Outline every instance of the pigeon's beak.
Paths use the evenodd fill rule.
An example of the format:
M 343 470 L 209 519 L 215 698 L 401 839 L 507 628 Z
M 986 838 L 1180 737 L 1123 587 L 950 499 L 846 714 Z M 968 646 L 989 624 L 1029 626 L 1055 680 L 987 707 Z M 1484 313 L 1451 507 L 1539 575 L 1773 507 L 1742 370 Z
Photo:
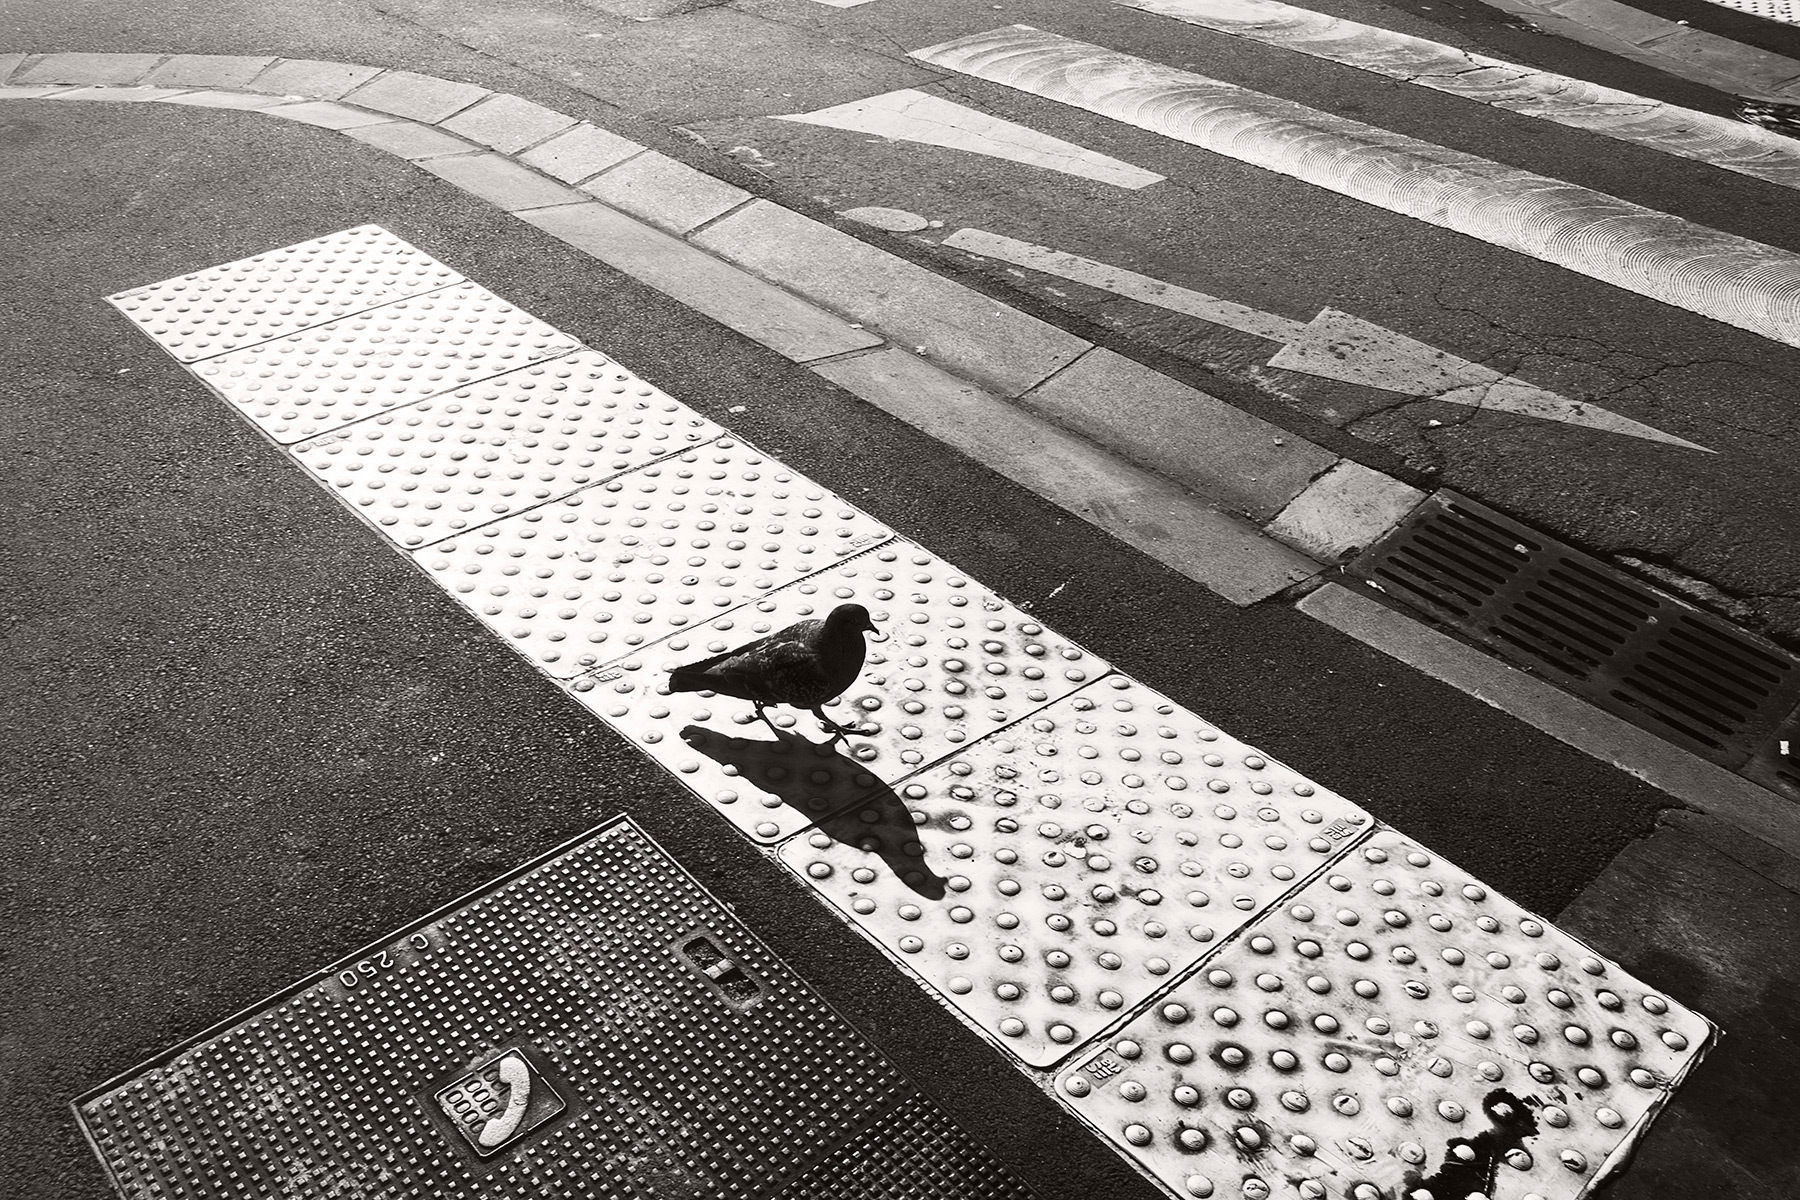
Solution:
M 871 639 L 877 643 L 882 643 L 891 640 L 891 635 L 885 632 L 879 631 L 875 626 L 871 625 L 868 628 L 868 632 L 878 635 Z

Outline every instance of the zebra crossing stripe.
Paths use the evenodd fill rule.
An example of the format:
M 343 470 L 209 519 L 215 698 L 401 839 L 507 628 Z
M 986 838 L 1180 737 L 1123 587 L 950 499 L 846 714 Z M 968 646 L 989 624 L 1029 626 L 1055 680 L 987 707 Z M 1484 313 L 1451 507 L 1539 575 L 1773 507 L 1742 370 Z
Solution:
M 1680 107 L 1576 78 L 1510 63 L 1449 45 L 1316 12 L 1274 0 L 1112 0 L 1121 6 L 1162 15 L 1207 29 L 1353 67 L 1517 113 L 1700 162 L 1791 188 L 1800 188 L 1800 142 L 1737 121 Z
M 1786 344 L 1800 348 L 1800 255 L 1709 228 L 1619 198 L 1157 63 L 1017 24 L 912 52 L 919 61 L 1071 105 L 1510 250 Z

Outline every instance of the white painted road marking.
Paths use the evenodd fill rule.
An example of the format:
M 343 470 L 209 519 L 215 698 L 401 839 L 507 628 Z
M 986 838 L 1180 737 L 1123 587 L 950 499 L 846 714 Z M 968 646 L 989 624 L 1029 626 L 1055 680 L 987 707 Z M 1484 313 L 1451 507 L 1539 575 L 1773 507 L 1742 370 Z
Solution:
M 861 132 L 986 155 L 1136 190 L 1163 180 L 1163 176 L 1035 130 L 914 89 L 903 89 L 804 114 L 778 116 L 779 120 Z
M 1283 349 L 1269 361 L 1272 366 L 1449 403 L 1513 413 L 1710 452 L 1710 450 L 1586 402 L 1575 401 L 1338 310 L 1325 308 L 1309 324 L 1291 320 L 1081 257 L 980 230 L 961 229 L 944 240 L 945 245 L 1056 276 L 1284 344 Z
M 1622 199 L 1160 64 L 1024 26 L 1010 26 L 916 51 L 916 59 L 1074 106 L 1498 246 L 1800 348 L 1800 255 L 1718 231 Z
M 1174 18 L 1198 26 L 1365 70 L 1517 113 L 1605 136 L 1794 188 L 1800 188 L 1800 142 L 1737 121 L 1676 106 L 1576 78 L 1514 64 L 1449 45 L 1311 11 L 1274 0 L 1112 0 L 1116 4 Z

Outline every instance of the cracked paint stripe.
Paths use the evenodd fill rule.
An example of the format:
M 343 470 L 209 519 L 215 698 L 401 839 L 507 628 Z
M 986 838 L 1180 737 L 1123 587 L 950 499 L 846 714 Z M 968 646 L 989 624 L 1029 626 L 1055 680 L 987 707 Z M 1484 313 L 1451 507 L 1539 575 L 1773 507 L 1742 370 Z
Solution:
M 1164 176 L 1020 125 L 915 89 L 902 89 L 808 113 L 780 116 L 775 119 L 871 134 L 990 156 L 1136 190 L 1163 180 Z
M 1800 255 L 1712 229 L 1608 195 L 1195 74 L 1017 24 L 913 52 L 917 60 L 1042 96 L 1507 249 L 1774 340 L 1800 348 Z
M 1414 401 L 1436 401 L 1527 416 L 1712 453 L 1709 449 L 1587 402 L 1574 400 L 1443 351 L 1408 336 L 1326 307 L 1310 322 L 1295 321 L 1092 260 L 977 229 L 961 229 L 944 240 L 945 245 L 1088 286 L 1282 344 L 1282 349 L 1268 362 L 1271 366 L 1405 394 Z
M 1433 41 L 1319 13 L 1273 0 L 1112 0 L 1118 5 L 1169 17 L 1210 30 L 1356 68 L 1523 115 L 1640 146 L 1791 188 L 1800 188 L 1800 142 L 1740 122 L 1676 106 L 1576 78 L 1519 65 Z

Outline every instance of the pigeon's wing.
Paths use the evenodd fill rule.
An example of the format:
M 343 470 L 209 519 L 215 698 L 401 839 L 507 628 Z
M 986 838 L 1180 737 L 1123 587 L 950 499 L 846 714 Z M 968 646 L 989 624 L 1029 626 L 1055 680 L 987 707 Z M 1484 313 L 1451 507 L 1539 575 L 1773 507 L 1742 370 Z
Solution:
M 748 644 L 702 661 L 676 668 L 670 675 L 688 682 L 705 682 L 708 690 L 721 691 L 748 699 L 779 703 L 790 679 L 816 676 L 819 672 L 815 644 L 820 621 L 804 621 Z

